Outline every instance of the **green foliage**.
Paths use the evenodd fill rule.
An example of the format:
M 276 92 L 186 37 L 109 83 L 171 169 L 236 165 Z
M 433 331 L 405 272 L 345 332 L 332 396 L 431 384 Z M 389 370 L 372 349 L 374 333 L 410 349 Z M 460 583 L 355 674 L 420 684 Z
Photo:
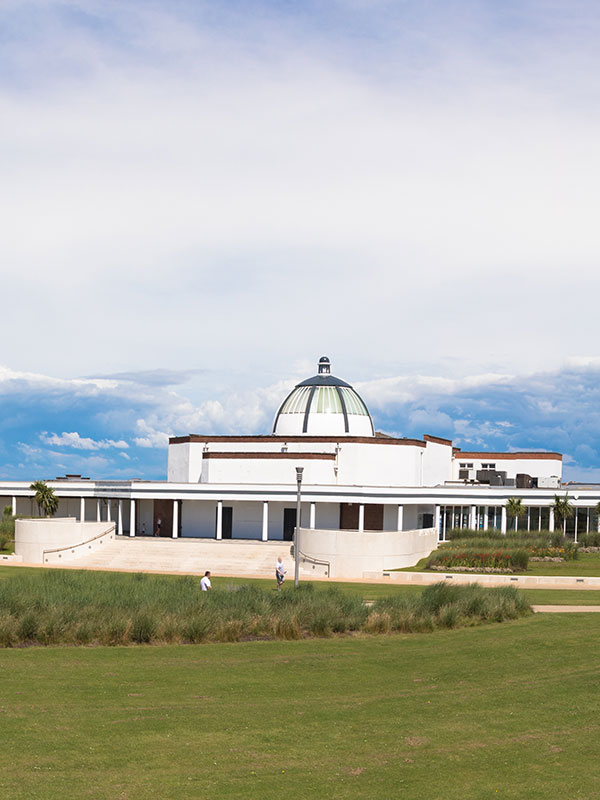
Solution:
M 529 554 L 524 548 L 492 547 L 488 545 L 484 548 L 479 549 L 473 548 L 461 548 L 457 546 L 450 548 L 441 548 L 432 553 L 426 563 L 428 569 L 439 567 L 447 568 L 460 567 L 514 571 L 523 571 L 527 569 Z
M 560 531 L 510 531 L 505 535 L 497 531 L 484 531 L 469 529 L 452 529 L 448 541 L 441 544 L 439 549 L 433 553 L 426 563 L 427 569 L 436 566 L 447 568 L 463 567 L 514 570 L 527 570 L 529 558 L 561 558 L 567 561 L 578 558 L 578 545 L 568 538 Z
M 51 570 L 19 575 L 0 583 L 0 646 L 7 647 L 19 644 L 93 644 L 116 645 L 166 643 L 233 642 L 245 639 L 299 639 L 307 636 L 324 637 L 351 632 L 427 631 L 481 621 L 490 616 L 481 610 L 496 591 L 466 587 L 429 587 L 420 594 L 405 593 L 380 601 L 368 609 L 360 595 L 345 592 L 334 586 L 315 591 L 311 584 L 303 584 L 296 590 L 290 588 L 281 592 L 245 585 L 202 593 L 197 580 L 190 577 L 157 576 Z M 478 598 L 477 604 L 463 599 L 475 593 Z M 445 608 L 461 601 L 455 610 Z
M 600 547 L 600 532 L 596 531 L 591 531 L 588 533 L 580 534 L 578 538 L 580 546 L 585 547 Z
M 512 497 L 507 499 L 506 504 L 506 510 L 508 517 L 514 521 L 514 528 L 517 529 L 518 520 L 526 513 L 526 509 L 521 498 Z
M 59 501 L 55 494 L 53 489 L 44 481 L 35 481 L 30 485 L 30 489 L 35 492 L 34 499 L 38 507 L 39 512 L 41 517 L 43 511 L 44 515 L 52 518 L 58 509 Z
M 499 622 L 520 617 L 531 612 L 529 604 L 513 586 L 487 589 L 475 583 L 459 586 L 441 582 L 425 588 L 420 597 L 408 596 L 391 596 L 377 600 L 372 609 L 371 625 L 376 633 L 384 629 L 392 631 L 412 632 L 431 631 L 442 628 L 450 628 L 482 622 L 495 621 Z
M 559 495 L 555 495 L 552 507 L 554 514 L 555 520 L 558 526 L 562 525 L 564 530 L 567 519 L 573 516 L 574 512 L 574 509 L 570 501 L 568 494 L 566 493 L 563 498 Z

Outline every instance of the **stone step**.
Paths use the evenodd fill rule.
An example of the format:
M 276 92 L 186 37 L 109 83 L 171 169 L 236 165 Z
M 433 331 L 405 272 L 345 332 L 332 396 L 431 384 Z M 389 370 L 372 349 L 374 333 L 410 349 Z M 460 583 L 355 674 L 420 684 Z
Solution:
M 261 575 L 272 577 L 277 556 L 281 555 L 288 566 L 292 566 L 289 542 L 267 542 L 226 540 L 220 541 L 212 540 L 158 539 L 134 537 L 118 537 L 106 543 L 104 549 L 80 557 L 69 562 L 72 566 L 83 567 L 134 570 L 147 570 L 201 573 L 208 569 L 215 574 L 228 575 Z

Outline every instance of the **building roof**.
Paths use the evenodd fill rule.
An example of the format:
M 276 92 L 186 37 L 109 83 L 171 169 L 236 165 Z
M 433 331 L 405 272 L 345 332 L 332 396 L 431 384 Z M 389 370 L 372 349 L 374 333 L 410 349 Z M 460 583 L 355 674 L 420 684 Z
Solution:
M 331 374 L 329 359 L 324 355 L 318 363 L 318 374 L 299 383 L 285 399 L 277 412 L 273 427 L 273 435 L 308 435 L 371 436 L 375 435 L 372 419 L 364 402 L 351 385 Z

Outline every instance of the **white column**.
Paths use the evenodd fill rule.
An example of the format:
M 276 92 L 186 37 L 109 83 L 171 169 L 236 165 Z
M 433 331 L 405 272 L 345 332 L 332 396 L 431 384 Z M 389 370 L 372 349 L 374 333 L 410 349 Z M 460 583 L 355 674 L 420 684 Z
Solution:
M 111 502 L 109 498 L 107 501 L 107 520 L 108 522 L 112 521 L 111 516 Z
M 316 526 L 316 503 L 310 503 L 309 522 L 309 527 L 314 530 Z
M 360 531 L 364 531 L 364 504 L 359 504 L 358 530 Z
M 136 502 L 133 498 L 130 501 L 130 531 L 129 536 L 134 537 L 136 533 Z
M 12 512 L 11 512 L 13 517 L 16 516 L 17 511 L 16 510 L 17 499 L 16 496 L 12 496 Z
M 397 510 L 397 530 L 402 532 L 403 528 L 403 505 L 398 505 Z
M 85 521 L 85 498 L 81 496 L 80 501 L 80 521 Z
M 578 508 L 575 508 L 574 521 L 574 540 L 576 544 L 578 540 L 577 534 L 578 514 Z
M 173 506 L 172 529 L 172 538 L 178 538 L 179 520 L 179 505 L 178 500 L 173 500 Z
M 101 522 L 101 501 L 99 497 L 97 500 L 97 522 Z
M 507 532 L 507 514 L 506 507 L 503 505 L 501 509 L 501 532 L 504 534 L 508 533 Z
M 222 537 L 222 507 L 223 509 L 222 501 L 218 501 L 217 506 L 216 534 L 216 539 L 221 541 Z
M 469 527 L 472 529 L 476 529 L 477 525 L 476 519 L 477 513 L 476 506 L 472 504 L 470 511 L 470 516 Z
M 262 527 L 262 541 L 268 541 L 268 527 L 269 523 L 268 504 L 268 500 L 263 502 Z
M 118 535 L 123 535 L 123 503 L 122 499 L 119 499 L 118 504 L 118 526 L 117 531 Z
M 554 531 L 555 527 L 554 511 L 553 507 L 550 507 L 549 512 L 549 529 L 551 532 Z
M 531 513 L 530 515 L 531 510 L 529 506 L 527 509 L 527 527 L 528 533 L 531 529 Z
M 440 505 L 435 505 L 434 521 L 434 525 L 436 532 L 437 537 L 439 541 L 440 535 L 440 525 L 441 509 Z
M 446 541 L 447 519 L 447 508 L 445 505 L 443 508 L 442 535 L 442 541 Z
M 489 506 L 486 505 L 484 508 L 484 531 L 487 531 L 489 527 Z
M 589 533 L 590 529 L 590 512 L 591 510 L 588 506 L 587 510 L 586 527 L 586 533 Z

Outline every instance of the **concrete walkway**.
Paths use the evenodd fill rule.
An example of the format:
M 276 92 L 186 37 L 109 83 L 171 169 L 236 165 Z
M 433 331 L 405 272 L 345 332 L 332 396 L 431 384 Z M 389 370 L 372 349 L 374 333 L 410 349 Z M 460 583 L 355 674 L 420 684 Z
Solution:
M 533 605 L 532 607 L 535 613 L 600 613 L 600 606 L 596 605 L 591 605 L 587 606 L 583 605 Z

